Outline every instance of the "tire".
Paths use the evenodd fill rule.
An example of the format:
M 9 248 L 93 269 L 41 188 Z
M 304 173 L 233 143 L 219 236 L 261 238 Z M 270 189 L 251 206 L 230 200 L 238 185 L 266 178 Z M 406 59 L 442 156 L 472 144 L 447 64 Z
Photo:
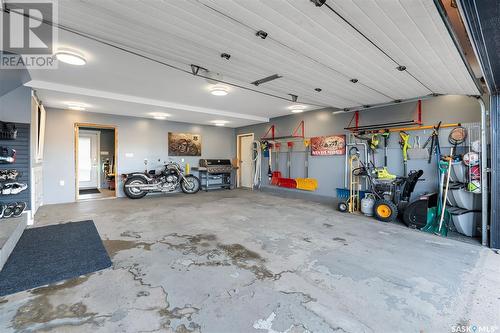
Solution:
M 124 192 L 128 198 L 133 199 L 139 199 L 144 197 L 147 193 L 147 191 L 144 191 L 137 188 L 131 187 L 126 187 L 126 185 L 134 185 L 147 184 L 147 181 L 143 178 L 138 176 L 134 176 L 129 178 L 125 181 L 123 189 L 124 189 Z
M 185 176 L 185 178 L 181 180 L 181 185 L 180 183 L 181 189 L 182 191 L 187 194 L 193 194 L 197 193 L 200 189 L 201 185 L 200 181 L 197 177 L 192 175 L 187 175 L 189 176 Z
M 384 222 L 390 222 L 395 220 L 398 214 L 398 210 L 397 207 L 392 201 L 384 199 L 381 199 L 376 201 L 374 207 L 374 215 L 377 220 Z
M 339 211 L 344 213 L 348 211 L 348 204 L 346 202 L 342 201 L 338 203 L 337 207 Z

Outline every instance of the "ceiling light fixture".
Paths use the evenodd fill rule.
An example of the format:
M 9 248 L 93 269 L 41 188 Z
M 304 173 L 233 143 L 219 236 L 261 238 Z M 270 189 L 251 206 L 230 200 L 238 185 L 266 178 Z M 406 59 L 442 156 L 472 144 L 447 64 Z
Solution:
M 222 53 L 220 56 L 225 59 L 228 60 L 230 59 L 231 55 L 227 53 Z
M 169 114 L 160 112 L 152 112 L 154 113 L 149 113 L 154 119 L 159 120 L 165 120 L 172 115 Z
M 229 122 L 225 120 L 212 120 L 214 121 L 210 121 L 216 126 L 217 126 L 221 127 L 224 126 Z
M 314 90 L 317 92 L 321 92 L 323 90 L 320 88 L 315 88 Z
M 211 94 L 217 96 L 226 96 L 228 93 L 229 89 L 227 86 L 220 84 L 216 84 L 212 86 L 211 85 L 210 90 Z
M 86 104 L 73 102 L 69 102 L 65 104 L 67 104 L 67 108 L 71 110 L 78 111 L 85 111 L 87 106 Z
M 81 55 L 73 51 L 69 51 L 61 50 L 62 51 L 57 51 L 55 54 L 55 58 L 59 61 L 69 64 L 79 66 L 85 65 L 87 62 L 83 55 Z
M 293 105 L 288 108 L 290 109 L 292 113 L 300 113 L 304 112 L 304 110 L 308 107 L 304 105 L 300 105 L 300 104 L 298 105 Z
M 357 81 L 359 80 L 354 78 L 350 80 L 350 82 L 355 83 L 359 82 Z

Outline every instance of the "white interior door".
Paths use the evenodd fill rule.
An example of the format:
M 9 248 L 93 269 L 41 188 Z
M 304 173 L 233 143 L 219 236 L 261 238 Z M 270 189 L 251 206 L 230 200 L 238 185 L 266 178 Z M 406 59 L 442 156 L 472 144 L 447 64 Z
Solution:
M 100 133 L 96 131 L 88 131 L 80 130 L 78 140 L 78 175 L 79 187 L 80 189 L 91 188 L 98 188 L 99 180 L 99 135 Z
M 240 187 L 252 188 L 252 172 L 253 168 L 252 153 L 252 148 L 253 136 L 249 135 L 240 137 Z

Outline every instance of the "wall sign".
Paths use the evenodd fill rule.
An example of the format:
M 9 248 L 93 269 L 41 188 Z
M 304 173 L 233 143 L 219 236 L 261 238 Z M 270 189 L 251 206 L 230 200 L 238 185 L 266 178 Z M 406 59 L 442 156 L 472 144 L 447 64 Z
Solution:
M 313 137 L 311 139 L 311 155 L 314 156 L 345 155 L 345 151 L 346 135 L 331 135 L 327 136 Z
M 169 156 L 201 156 L 201 135 L 197 134 L 183 133 L 176 133 L 168 132 L 168 150 Z

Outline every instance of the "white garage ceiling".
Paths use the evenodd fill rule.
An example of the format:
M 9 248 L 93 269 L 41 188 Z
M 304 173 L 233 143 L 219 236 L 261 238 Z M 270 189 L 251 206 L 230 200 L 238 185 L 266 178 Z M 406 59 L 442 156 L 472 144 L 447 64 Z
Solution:
M 68 28 L 177 66 L 189 72 L 192 63 L 222 74 L 224 80 L 288 98 L 290 94 L 298 95 L 301 103 L 312 104 L 311 109 L 326 106 L 342 108 L 383 103 L 432 94 L 465 94 L 474 95 L 479 93 L 432 0 L 378 0 L 328 1 L 321 7 L 316 7 L 310 0 L 232 0 L 141 1 L 93 0 L 80 1 L 59 0 L 59 24 Z M 242 90 L 240 98 L 213 99 L 203 87 L 206 81 L 158 64 L 76 35 L 62 31 L 60 38 L 61 46 L 77 48 L 88 55 L 88 64 L 82 69 L 64 67 L 56 71 L 34 71 L 33 78 L 39 88 L 46 87 L 45 82 L 73 86 L 72 92 L 85 95 L 80 88 L 94 89 L 189 106 L 220 110 L 252 123 L 271 117 L 288 114 L 290 102 Z M 283 77 L 253 88 L 249 82 L 277 73 Z M 269 34 L 264 40 L 254 34 L 260 29 Z M 221 52 L 231 54 L 229 61 L 220 57 Z M 407 70 L 397 71 L 397 66 L 405 66 Z M 241 89 L 234 87 L 232 93 Z

